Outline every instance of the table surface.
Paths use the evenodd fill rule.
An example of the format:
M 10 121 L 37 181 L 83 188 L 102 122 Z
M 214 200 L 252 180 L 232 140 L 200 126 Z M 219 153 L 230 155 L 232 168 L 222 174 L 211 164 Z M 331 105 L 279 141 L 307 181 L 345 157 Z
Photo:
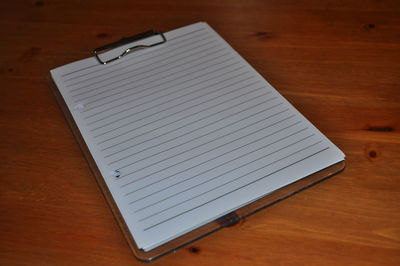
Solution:
M 0 265 L 132 265 L 141 264 L 132 255 L 51 92 L 44 79 L 50 69 L 91 55 L 92 49 L 125 36 L 151 29 L 166 31 L 199 21 L 206 21 L 218 32 L 283 95 L 337 145 L 344 151 L 347 157 L 347 167 L 344 172 L 305 191 L 248 218 L 236 225 L 212 234 L 152 263 L 156 265 L 197 265 L 357 264 L 400 265 L 400 40 L 400 1 L 256 1 L 177 1 L 71 1 L 0 1 L 0 214 Z

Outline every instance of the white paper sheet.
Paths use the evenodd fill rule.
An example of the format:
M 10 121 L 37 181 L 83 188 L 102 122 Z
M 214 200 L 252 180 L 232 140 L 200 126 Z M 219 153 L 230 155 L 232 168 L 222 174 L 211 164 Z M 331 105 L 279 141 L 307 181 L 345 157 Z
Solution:
M 72 114 L 111 193 L 138 247 L 147 251 L 258 199 L 275 190 L 329 166 L 344 159 L 344 154 L 297 111 L 215 32 L 205 23 L 197 23 L 165 33 L 168 43 L 135 52 L 107 65 L 101 65 L 92 57 L 57 68 L 50 72 Z M 105 56 L 110 57 L 120 53 L 129 45 L 108 52 Z M 149 44 L 158 41 L 160 37 L 156 36 L 139 42 Z M 121 176 L 116 178 L 116 170 Z

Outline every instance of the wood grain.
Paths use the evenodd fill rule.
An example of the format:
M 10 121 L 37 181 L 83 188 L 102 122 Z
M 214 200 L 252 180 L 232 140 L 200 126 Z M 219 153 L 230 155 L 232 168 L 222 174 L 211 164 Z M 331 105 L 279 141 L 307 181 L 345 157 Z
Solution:
M 0 1 L 0 265 L 131 265 L 142 264 L 133 257 L 106 204 L 44 78 L 50 69 L 91 55 L 92 48 L 150 28 L 165 31 L 199 21 L 207 21 L 278 90 L 326 135 L 347 154 L 347 167 L 343 173 L 247 219 L 236 225 L 213 234 L 153 263 L 157 265 L 278 265 L 308 264 L 317 265 L 400 265 L 400 1 L 314 1 L 267 1 L 259 0 L 237 1 L 118 1 Z

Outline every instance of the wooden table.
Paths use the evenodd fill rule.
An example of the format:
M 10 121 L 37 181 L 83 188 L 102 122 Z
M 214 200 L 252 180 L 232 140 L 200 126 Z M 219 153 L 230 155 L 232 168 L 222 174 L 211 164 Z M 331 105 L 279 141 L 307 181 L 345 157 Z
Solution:
M 164 31 L 199 21 L 207 21 L 273 85 L 325 134 L 347 154 L 347 168 L 343 173 L 253 216 L 238 224 L 211 235 L 157 261 L 152 265 L 204 265 L 351 264 L 400 265 L 400 1 L 256 1 L 154 1 L 150 0 L 134 1 L 13 1 L 0 1 L 0 126 L 0 265 L 140 265 L 132 255 L 104 200 L 55 100 L 44 79 L 50 69 L 89 56 L 93 48 L 125 36 L 152 28 Z

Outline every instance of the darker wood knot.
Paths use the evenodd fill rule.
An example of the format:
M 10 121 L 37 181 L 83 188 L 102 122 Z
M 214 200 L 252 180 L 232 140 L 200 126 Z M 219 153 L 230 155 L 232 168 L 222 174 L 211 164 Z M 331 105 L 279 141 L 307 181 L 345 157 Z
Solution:
M 12 68 L 8 68 L 8 72 L 13 72 L 15 70 Z
M 25 52 L 20 56 L 20 60 L 23 62 L 27 62 L 39 55 L 41 53 L 42 49 L 37 47 L 32 47 L 25 50 Z
M 389 126 L 370 126 L 365 130 L 375 132 L 390 132 L 394 131 L 394 128 Z
M 35 4 L 35 6 L 39 7 L 44 6 L 44 2 L 42 1 L 36 1 Z
M 96 37 L 102 39 L 110 37 L 110 35 L 106 33 L 100 33 L 96 35 Z
M 261 32 L 256 32 L 256 35 L 259 36 L 263 36 L 268 35 L 268 33 L 266 32 L 259 31 Z
M 365 25 L 364 24 L 364 29 L 368 31 L 369 31 L 375 28 L 375 24 L 370 23 Z
M 381 147 L 379 144 L 375 143 L 367 143 L 364 150 L 364 155 L 368 161 L 373 162 L 378 159 L 381 155 Z
M 374 158 L 378 157 L 377 156 L 377 152 L 373 150 L 372 149 L 369 153 L 369 157 Z
M 41 48 L 35 47 L 31 47 L 29 51 L 30 55 L 34 56 L 38 55 L 41 51 Z
M 256 32 L 255 35 L 257 37 L 261 40 L 266 40 L 272 38 L 272 37 L 271 33 L 266 32 L 262 31 L 258 31 L 260 32 Z
M 200 249 L 197 247 L 194 246 L 189 248 L 189 252 L 193 253 L 194 254 L 199 254 L 200 253 Z
M 234 226 L 235 225 L 239 223 L 240 219 L 240 218 L 236 212 L 232 212 L 228 214 L 227 214 L 222 217 L 214 221 L 221 226 L 228 227 Z

